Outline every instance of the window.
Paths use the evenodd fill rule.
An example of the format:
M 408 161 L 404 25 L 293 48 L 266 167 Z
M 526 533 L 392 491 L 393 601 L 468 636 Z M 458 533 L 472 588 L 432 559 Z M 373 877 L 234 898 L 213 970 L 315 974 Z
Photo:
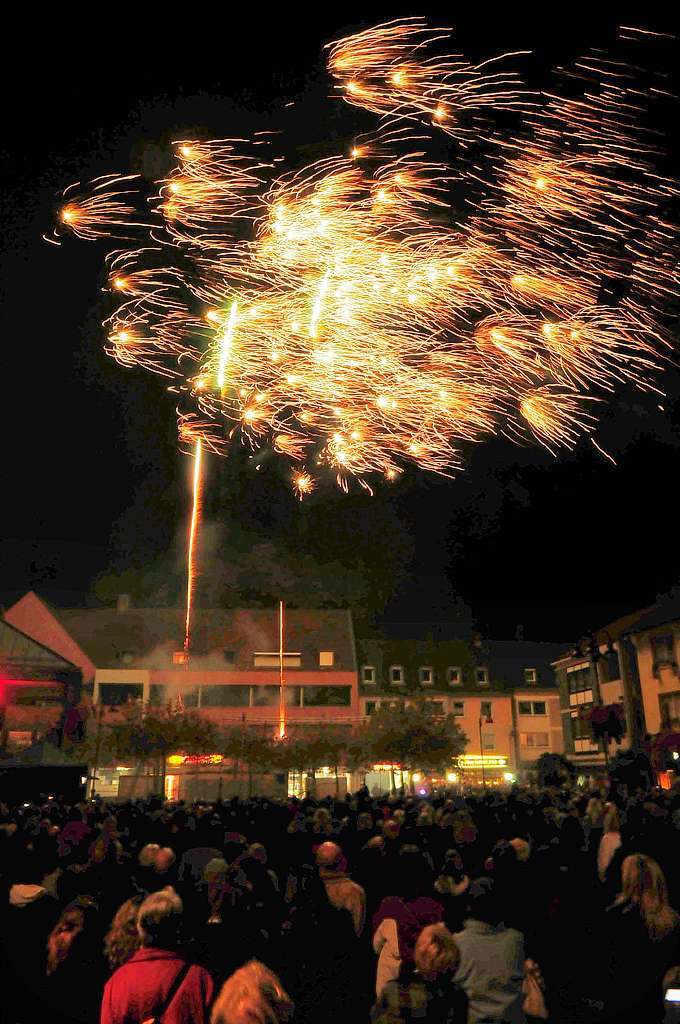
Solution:
M 182 688 L 181 693 L 182 701 L 185 708 L 194 708 L 199 706 L 200 700 L 200 689 L 197 685 L 189 688 Z
M 151 684 L 149 692 L 149 704 L 155 707 L 164 706 L 166 702 L 167 687 L 163 684 Z
M 10 730 L 7 737 L 9 746 L 15 748 L 23 748 L 31 746 L 33 739 L 33 735 L 32 731 L 16 731 Z
M 520 716 L 544 716 L 547 714 L 546 701 L 518 701 L 518 712 Z
M 370 665 L 366 665 L 362 667 L 362 680 L 364 684 L 375 684 L 375 670 L 374 666 Z
M 493 731 L 486 730 L 482 732 L 482 750 L 489 750 L 493 751 L 495 748 L 495 736 Z
M 234 667 L 235 663 L 235 652 L 231 650 L 224 650 L 223 653 L 224 661 L 228 667 Z
M 650 640 L 653 657 L 653 667 L 654 671 L 661 667 L 676 666 L 674 651 L 674 639 L 672 634 L 651 636 Z
M 61 686 L 53 684 L 30 686 L 23 684 L 14 686 L 0 683 L 4 694 L 6 704 L 31 706 L 36 707 L 44 707 L 55 704 L 59 705 L 63 703 L 63 690 Z
M 575 706 L 585 704 L 593 704 L 593 695 L 592 690 L 587 690 L 585 691 L 581 691 L 577 693 L 570 693 L 570 705 Z
M 366 701 L 366 715 L 370 716 L 374 714 L 378 705 L 376 701 Z
M 319 667 L 333 667 L 334 663 L 334 651 L 320 651 L 319 656 Z
M 620 664 L 618 650 L 612 649 L 605 652 L 600 663 L 603 681 L 611 682 L 619 680 L 621 676 Z
M 533 748 L 547 748 L 549 745 L 549 737 L 548 733 L 542 732 L 520 733 L 520 745 Z
M 492 716 L 492 702 L 482 701 L 480 707 L 480 717 L 486 719 L 490 719 Z
M 254 659 L 253 663 L 255 668 L 279 668 L 280 664 L 280 656 L 278 652 L 256 652 L 253 657 Z M 301 654 L 297 651 L 283 654 L 283 664 L 284 668 L 299 668 L 301 665 Z
M 601 750 L 600 745 L 593 740 L 589 721 L 576 710 L 571 712 L 571 726 L 575 752 L 582 753 Z
M 448 668 L 448 677 L 449 685 L 453 686 L 462 685 L 462 671 L 460 667 L 453 666 Z
M 142 700 L 143 696 L 143 683 L 99 683 L 99 702 L 106 706 L 119 706 L 132 701 Z
M 404 671 L 402 666 L 390 666 L 390 682 L 394 685 L 404 685 Z
M 250 689 L 251 693 L 250 697 L 251 705 L 255 707 L 269 707 L 278 706 L 280 702 L 280 687 L 276 685 L 253 685 L 252 687 L 243 689 Z M 286 706 L 297 707 L 301 705 L 300 686 L 284 685 L 284 699 Z M 205 698 L 207 687 L 203 691 L 203 702 L 205 705 Z M 233 689 L 236 687 L 223 687 L 223 689 Z
M 464 716 L 464 701 L 454 701 L 452 707 L 452 714 L 457 717 Z
M 302 703 L 304 707 L 331 706 L 350 706 L 351 702 L 351 686 L 306 686 L 302 688 Z
M 201 687 L 201 707 L 248 707 L 250 702 L 250 687 L 246 685 L 206 685 Z
M 525 683 L 529 684 L 533 684 L 537 683 L 538 679 L 538 674 L 536 668 L 524 668 L 524 679 Z
M 593 701 L 593 693 L 592 689 L 593 677 L 591 666 L 589 662 L 582 662 L 578 664 L 567 668 L 567 682 L 569 693 L 569 703 L 573 706 L 584 704 L 591 704 Z
M 434 715 L 444 715 L 444 705 L 443 701 L 429 701 L 428 704 L 431 710 Z
M 173 653 L 172 661 L 174 665 L 182 665 L 188 663 L 188 655 L 187 651 L 177 651 Z
M 599 745 L 590 738 L 583 739 L 574 739 L 574 749 L 576 753 L 584 753 L 588 752 L 599 751 Z
M 419 674 L 420 684 L 423 686 L 432 686 L 434 681 L 434 673 L 432 667 L 421 667 L 419 670 Z
M 667 694 L 659 695 L 659 699 L 661 716 L 661 728 L 664 728 L 677 730 L 680 726 L 680 693 Z
M 478 667 L 475 671 L 475 678 L 478 685 L 483 686 L 488 685 L 489 679 L 488 669 L 484 667 Z

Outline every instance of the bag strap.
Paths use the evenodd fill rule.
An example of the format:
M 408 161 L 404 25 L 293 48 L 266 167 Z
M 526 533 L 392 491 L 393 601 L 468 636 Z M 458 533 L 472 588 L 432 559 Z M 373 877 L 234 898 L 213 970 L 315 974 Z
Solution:
M 162 1005 L 159 1010 L 155 1015 L 155 1020 L 160 1023 L 192 966 L 190 963 L 184 963 L 178 972 L 172 984 Z

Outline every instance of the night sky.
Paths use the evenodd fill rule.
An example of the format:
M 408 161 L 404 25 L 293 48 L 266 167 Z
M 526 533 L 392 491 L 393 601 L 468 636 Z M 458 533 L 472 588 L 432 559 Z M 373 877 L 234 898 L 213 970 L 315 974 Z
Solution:
M 304 18 L 289 11 L 233 15 L 227 7 L 214 20 L 204 7 L 195 23 L 188 8 L 180 16 L 154 7 L 141 20 L 137 9 L 105 8 L 110 24 L 28 16 L 16 35 L 18 66 L 3 67 L 2 186 L 0 193 L 0 309 L 2 337 L 2 473 L 0 489 L 0 602 L 9 603 L 30 586 L 59 605 L 91 601 L 93 579 L 108 568 L 159 557 L 181 539 L 188 511 L 188 462 L 176 448 L 175 402 L 159 378 L 121 368 L 103 354 L 101 275 L 105 247 L 68 239 L 60 250 L 40 238 L 51 230 L 57 193 L 67 184 L 114 170 L 164 173 L 170 141 L 177 138 L 249 135 L 258 130 L 281 128 L 298 162 L 315 159 L 371 121 L 331 98 L 321 46 L 334 37 L 397 15 L 427 13 L 442 24 L 456 24 L 455 48 L 473 58 L 521 48 L 535 51 L 517 65 L 534 84 L 548 84 L 548 68 L 613 41 L 616 22 L 590 4 L 566 4 L 564 21 L 556 23 L 552 4 L 538 12 L 513 5 L 502 15 L 480 5 L 448 8 L 377 4 L 364 8 L 320 6 Z M 352 545 L 352 523 L 393 520 L 410 539 L 405 573 L 384 614 L 392 620 L 421 621 L 447 618 L 454 594 L 469 607 L 480 626 L 497 638 L 512 637 L 520 623 L 526 638 L 569 641 L 680 584 L 677 493 L 680 465 L 680 375 L 669 365 L 660 412 L 654 398 L 626 392 L 603 412 L 598 442 L 618 460 L 615 468 L 586 443 L 557 462 L 539 447 L 518 448 L 498 439 L 467 452 L 467 470 L 451 482 L 412 472 L 397 487 L 347 499 L 330 488 L 315 496 L 316 513 L 292 504 L 274 460 L 264 465 L 256 486 L 261 512 L 252 512 L 247 473 L 229 482 L 230 460 L 209 467 L 211 487 L 227 486 L 231 513 L 276 539 L 290 538 L 291 516 L 308 516 L 328 529 L 344 517 L 334 548 L 339 560 Z M 618 12 L 618 21 L 672 33 L 679 30 L 659 4 L 644 4 L 644 23 Z M 678 93 L 678 43 L 661 43 L 644 57 L 673 72 Z M 664 124 L 672 167 L 679 171 L 678 107 Z M 375 544 L 390 544 L 389 534 L 375 530 Z

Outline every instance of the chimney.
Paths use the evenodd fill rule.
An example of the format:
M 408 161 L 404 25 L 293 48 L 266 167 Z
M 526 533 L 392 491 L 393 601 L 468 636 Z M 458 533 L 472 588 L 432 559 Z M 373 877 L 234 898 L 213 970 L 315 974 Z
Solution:
M 119 594 L 117 598 L 117 612 L 122 613 L 126 612 L 130 610 L 130 594 Z

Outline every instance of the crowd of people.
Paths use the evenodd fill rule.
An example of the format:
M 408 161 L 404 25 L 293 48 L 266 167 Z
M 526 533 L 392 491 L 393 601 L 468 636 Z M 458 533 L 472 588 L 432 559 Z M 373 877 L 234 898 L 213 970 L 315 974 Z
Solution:
M 208 1024 L 399 1024 L 522 1024 L 535 1018 L 562 1024 L 660 1024 L 678 1010 L 673 995 L 680 987 L 680 791 L 593 792 L 516 786 L 507 792 L 441 793 L 425 798 L 400 792 L 376 799 L 365 789 L 349 797 L 279 801 L 265 798 L 186 804 L 151 798 L 113 805 L 97 800 L 70 805 L 57 798 L 15 807 L 0 804 L 0 1013 L 3 1024 L 37 1024 L 48 1019 L 66 1024 Z

